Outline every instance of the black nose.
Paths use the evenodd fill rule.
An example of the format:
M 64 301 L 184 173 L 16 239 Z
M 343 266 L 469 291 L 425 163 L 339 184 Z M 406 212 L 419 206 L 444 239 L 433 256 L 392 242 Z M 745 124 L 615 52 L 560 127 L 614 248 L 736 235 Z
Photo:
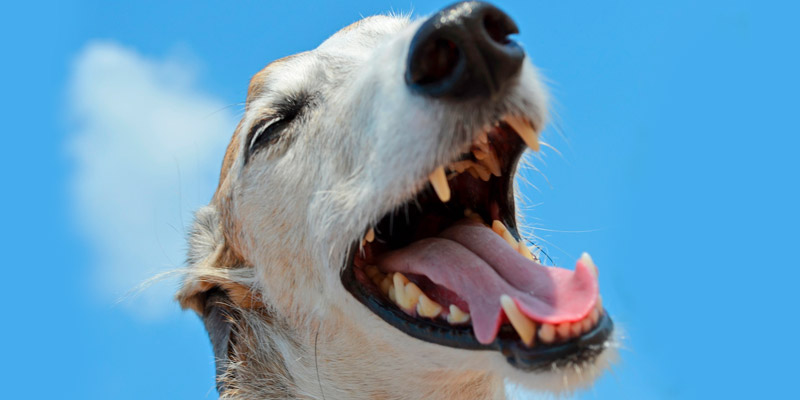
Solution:
M 449 6 L 428 19 L 419 29 L 411 42 L 407 61 L 406 82 L 414 90 L 427 96 L 443 98 L 464 99 L 481 97 L 488 98 L 503 90 L 506 84 L 518 74 L 525 55 L 521 47 L 507 36 L 519 32 L 515 22 L 506 14 L 492 5 L 476 1 L 466 1 Z

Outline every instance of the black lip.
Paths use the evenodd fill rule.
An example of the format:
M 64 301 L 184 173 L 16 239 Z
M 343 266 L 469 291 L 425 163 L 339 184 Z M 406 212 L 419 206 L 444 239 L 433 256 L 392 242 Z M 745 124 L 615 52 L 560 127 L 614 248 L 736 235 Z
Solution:
M 356 242 L 351 248 L 341 275 L 343 285 L 354 297 L 389 324 L 414 338 L 445 346 L 470 350 L 495 350 L 501 352 L 512 366 L 525 371 L 549 370 L 582 361 L 589 362 L 601 354 L 613 331 L 613 321 L 604 310 L 601 318 L 591 331 L 579 337 L 566 342 L 548 345 L 539 342 L 532 348 L 525 347 L 520 341 L 517 334 L 507 325 L 503 326 L 493 342 L 485 345 L 478 342 L 470 326 L 453 326 L 441 321 L 413 318 L 402 311 L 375 288 L 362 285 L 356 278 L 353 263 L 360 244 Z M 498 179 L 491 179 L 488 183 L 490 192 L 496 195 L 503 193 L 494 199 L 502 210 L 501 220 L 517 240 L 521 239 L 516 226 L 513 181 L 518 163 L 526 147 L 516 133 L 510 133 L 503 142 L 492 142 L 501 158 L 503 176 Z M 507 132 L 512 129 L 502 120 L 497 126 Z M 478 204 L 465 204 L 477 210 L 485 207 Z M 435 196 L 429 188 L 429 196 Z
M 471 326 L 453 326 L 440 321 L 413 318 L 402 311 L 380 294 L 358 282 L 356 278 L 353 263 L 358 246 L 356 244 L 351 250 L 341 276 L 344 287 L 359 301 L 389 324 L 412 337 L 428 342 L 450 347 L 472 350 L 495 350 L 501 352 L 512 366 L 525 371 L 534 371 L 551 370 L 554 366 L 558 368 L 575 362 L 590 362 L 602 353 L 613 331 L 613 322 L 605 310 L 595 327 L 589 332 L 579 337 L 563 343 L 549 344 L 538 343 L 532 348 L 525 347 L 519 340 L 514 333 L 504 326 L 492 343 L 484 345 L 478 342 L 473 333 Z

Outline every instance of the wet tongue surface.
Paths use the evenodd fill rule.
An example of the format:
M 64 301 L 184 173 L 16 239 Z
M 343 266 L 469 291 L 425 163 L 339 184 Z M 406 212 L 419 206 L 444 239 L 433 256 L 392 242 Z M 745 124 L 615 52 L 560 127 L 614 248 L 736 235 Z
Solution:
M 462 220 L 435 237 L 419 240 L 404 248 L 384 254 L 378 260 L 378 267 L 386 272 L 423 275 L 435 283 L 454 292 L 468 303 L 475 336 L 480 343 L 489 344 L 495 339 L 503 318 L 500 296 L 506 294 L 512 298 L 523 313 L 535 322 L 554 324 L 581 320 L 591 311 L 597 300 L 598 288 L 595 272 L 579 261 L 574 271 L 553 267 L 545 267 L 522 256 L 501 237 L 482 224 L 469 220 Z

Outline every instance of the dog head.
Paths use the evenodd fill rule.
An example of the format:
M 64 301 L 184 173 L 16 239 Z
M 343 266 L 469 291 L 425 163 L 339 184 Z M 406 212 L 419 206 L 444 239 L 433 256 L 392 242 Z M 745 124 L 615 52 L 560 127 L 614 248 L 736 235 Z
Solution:
M 469 371 L 495 375 L 543 389 L 563 389 L 591 381 L 603 364 L 612 324 L 599 302 L 595 267 L 588 255 L 581 258 L 574 271 L 541 266 L 517 231 L 513 178 L 522 152 L 528 147 L 538 151 L 538 135 L 546 121 L 546 96 L 536 70 L 522 48 L 508 36 L 518 32 L 512 18 L 489 4 L 466 1 L 449 7 L 429 18 L 414 21 L 396 16 L 369 17 L 338 32 L 315 49 L 276 61 L 254 76 L 249 87 L 245 113 L 226 152 L 218 189 L 210 205 L 199 211 L 190 243 L 190 272 L 178 296 L 183 305 L 206 314 L 206 292 L 221 289 L 237 308 L 263 307 L 296 332 L 322 332 L 329 340 L 327 362 L 353 356 L 374 374 L 396 375 L 396 366 L 414 366 L 414 375 L 446 371 Z

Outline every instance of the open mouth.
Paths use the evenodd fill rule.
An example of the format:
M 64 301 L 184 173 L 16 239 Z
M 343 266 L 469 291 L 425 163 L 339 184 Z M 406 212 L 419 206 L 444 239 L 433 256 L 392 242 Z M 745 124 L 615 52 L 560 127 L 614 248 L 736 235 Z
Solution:
M 545 369 L 593 359 L 602 352 L 613 329 L 613 323 L 604 310 L 598 293 L 597 270 L 590 257 L 584 253 L 574 270 L 542 266 L 517 231 L 513 190 L 513 178 L 519 160 L 526 146 L 538 151 L 538 133 L 524 117 L 506 116 L 477 133 L 467 152 L 433 171 L 429 178 L 430 183 L 403 206 L 387 214 L 373 227 L 367 229 L 363 239 L 354 245 L 342 275 L 343 284 L 357 299 L 391 325 L 416 338 L 437 344 L 464 349 L 500 351 L 513 366 L 526 370 Z

